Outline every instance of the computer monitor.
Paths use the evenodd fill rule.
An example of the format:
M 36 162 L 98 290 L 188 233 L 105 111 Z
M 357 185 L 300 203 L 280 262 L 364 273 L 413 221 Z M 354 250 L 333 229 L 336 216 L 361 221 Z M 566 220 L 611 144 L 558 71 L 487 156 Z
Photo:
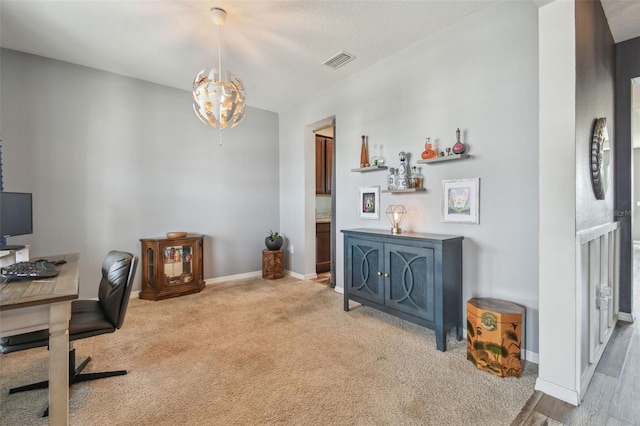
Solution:
M 9 237 L 23 235 L 32 234 L 33 230 L 32 203 L 32 193 L 0 192 L 0 237 L 4 238 Z M 4 245 L 0 244 L 0 250 L 18 250 L 24 248 L 24 245 Z

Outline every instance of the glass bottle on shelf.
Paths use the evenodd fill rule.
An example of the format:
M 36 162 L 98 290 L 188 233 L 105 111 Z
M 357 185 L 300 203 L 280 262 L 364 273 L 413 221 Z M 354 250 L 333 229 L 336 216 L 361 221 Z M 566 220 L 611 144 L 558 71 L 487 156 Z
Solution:
M 434 150 L 430 137 L 427 137 L 425 145 L 425 151 L 423 151 L 421 155 L 422 159 L 430 159 L 435 158 L 438 156 L 437 152 L 437 148 Z
M 380 145 L 379 150 L 380 151 L 376 153 L 378 162 L 378 165 L 383 166 L 385 162 L 385 161 L 383 153 L 383 145 Z
M 361 168 L 370 167 L 368 152 L 366 141 L 366 136 L 362 135 L 361 151 L 360 166 Z
M 466 145 L 460 141 L 460 130 L 461 129 L 457 128 L 456 133 L 456 138 L 457 140 L 455 144 L 453 145 L 452 150 L 454 154 L 463 154 L 466 150 Z
M 395 182 L 395 170 L 393 167 L 389 169 L 390 171 L 389 175 L 387 177 L 387 188 L 388 190 L 392 190 L 396 189 Z
M 378 147 L 376 143 L 374 146 L 373 154 L 370 159 L 370 165 L 373 166 L 378 166 L 378 154 L 377 156 Z
M 410 188 L 418 188 L 418 178 L 417 167 L 415 166 L 412 167 L 412 172 L 410 176 L 409 185 Z
M 421 173 L 420 174 L 420 169 L 417 169 L 415 173 L 416 173 L 416 188 L 422 188 L 423 186 L 423 177 Z M 416 169 L 415 166 L 414 169 Z
M 399 153 L 400 164 L 397 171 L 398 179 L 396 182 L 396 186 L 398 190 L 408 189 L 409 185 L 409 176 L 410 174 L 408 169 L 408 165 L 406 162 L 406 155 L 403 151 Z

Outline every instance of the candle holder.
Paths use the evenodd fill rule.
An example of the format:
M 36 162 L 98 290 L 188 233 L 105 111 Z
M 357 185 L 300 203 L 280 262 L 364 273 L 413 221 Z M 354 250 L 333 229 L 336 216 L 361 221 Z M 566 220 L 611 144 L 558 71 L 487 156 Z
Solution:
M 407 212 L 406 208 L 402 205 L 390 205 L 386 210 L 387 217 L 388 217 L 392 225 L 391 232 L 393 234 L 401 234 L 401 224 Z

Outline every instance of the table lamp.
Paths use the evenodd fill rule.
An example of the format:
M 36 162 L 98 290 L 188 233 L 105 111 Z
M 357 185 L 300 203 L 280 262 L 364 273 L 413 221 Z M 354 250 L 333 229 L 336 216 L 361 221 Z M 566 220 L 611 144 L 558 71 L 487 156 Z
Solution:
M 400 226 L 407 212 L 403 205 L 389 205 L 386 211 L 387 216 L 392 224 L 391 233 L 394 234 L 400 234 L 401 230 Z

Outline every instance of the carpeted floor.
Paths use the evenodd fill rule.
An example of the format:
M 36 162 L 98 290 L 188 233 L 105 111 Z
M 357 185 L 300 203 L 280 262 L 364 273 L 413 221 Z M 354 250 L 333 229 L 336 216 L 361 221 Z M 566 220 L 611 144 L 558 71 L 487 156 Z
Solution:
M 532 394 L 537 373 L 535 365 L 527 365 L 522 378 L 499 378 L 475 368 L 466 358 L 465 341 L 459 342 L 449 336 L 447 353 L 436 351 L 434 332 L 365 307 L 342 311 L 342 296 L 323 284 L 289 278 L 270 281 L 252 278 L 207 286 L 201 293 L 157 302 L 132 300 L 122 329 L 114 333 L 76 342 L 77 358 L 92 357 L 87 372 L 126 368 L 129 375 L 73 385 L 70 392 L 70 425 L 253 425 L 276 424 L 325 425 L 509 425 Z M 47 404 L 47 390 L 8 395 L 9 387 L 41 380 L 47 376 L 48 361 L 46 349 L 41 348 L 0 356 L 0 423 L 4 425 L 34 425 L 47 424 L 39 415 Z

